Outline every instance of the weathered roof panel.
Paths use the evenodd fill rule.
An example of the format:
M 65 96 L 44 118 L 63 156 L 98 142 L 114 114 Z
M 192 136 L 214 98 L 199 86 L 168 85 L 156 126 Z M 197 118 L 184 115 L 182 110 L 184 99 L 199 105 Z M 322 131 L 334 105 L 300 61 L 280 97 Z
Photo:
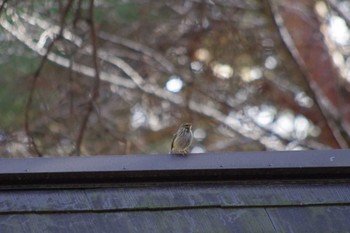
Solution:
M 348 180 L 329 180 L 321 181 L 317 180 L 297 181 L 285 180 L 272 182 L 266 181 L 223 182 L 187 183 L 182 184 L 176 183 L 170 184 L 166 183 L 156 184 L 134 184 L 129 186 L 112 184 L 93 188 L 72 188 L 63 187 L 51 189 L 37 189 L 9 190 L 0 192 L 0 214 L 8 212 L 17 213 L 37 211 L 57 212 L 104 211 L 118 211 L 138 209 L 154 210 L 163 209 L 190 208 L 209 208 L 220 207 L 224 208 L 282 206 L 317 205 L 340 205 L 350 203 L 350 179 Z
M 104 156 L 98 157 L 26 159 L 1 159 L 0 164 L 0 233 L 15 232 L 70 232 L 75 233 L 98 232 L 252 232 L 350 232 L 350 223 L 347 219 L 350 214 L 350 150 L 331 150 L 324 151 L 231 153 L 190 155 L 186 157 L 171 155 Z
M 210 209 L 185 209 L 162 211 L 144 211 L 122 212 L 100 213 L 80 213 L 50 214 L 25 214 L 0 216 L 0 225 L 2 233 L 24 232 L 29 233 L 41 233 L 54 232 L 59 233 L 76 232 L 87 233 L 136 232 L 150 232 L 154 233 L 173 232 L 240 232 L 251 233 L 264 232 L 268 233 L 275 232 L 264 209 L 228 209 L 212 208 Z
M 301 206 L 297 207 L 277 208 L 268 208 L 267 210 L 270 219 L 276 229 L 276 232 L 300 232 L 335 233 L 350 233 L 350 225 L 349 221 L 350 211 L 350 205 L 342 206 L 324 205 L 326 206 L 306 206 L 308 207 Z

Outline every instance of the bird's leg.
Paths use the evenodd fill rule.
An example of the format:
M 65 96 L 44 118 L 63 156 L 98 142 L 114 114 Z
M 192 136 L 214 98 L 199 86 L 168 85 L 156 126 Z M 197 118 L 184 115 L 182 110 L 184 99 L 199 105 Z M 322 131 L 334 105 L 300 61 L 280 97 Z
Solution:
M 186 156 L 188 153 L 189 152 L 185 149 L 180 151 L 179 152 L 184 156 Z

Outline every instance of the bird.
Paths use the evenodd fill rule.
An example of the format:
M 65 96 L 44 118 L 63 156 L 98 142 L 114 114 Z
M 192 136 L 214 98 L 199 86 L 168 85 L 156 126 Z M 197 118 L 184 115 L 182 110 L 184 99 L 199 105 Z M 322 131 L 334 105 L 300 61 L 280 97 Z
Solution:
M 192 134 L 191 127 L 192 129 L 192 124 L 190 123 L 183 123 L 178 129 L 174 135 L 172 140 L 170 153 L 172 154 L 176 154 L 181 153 L 179 154 L 185 155 L 188 153 L 187 149 L 188 149 L 192 142 L 193 135 Z

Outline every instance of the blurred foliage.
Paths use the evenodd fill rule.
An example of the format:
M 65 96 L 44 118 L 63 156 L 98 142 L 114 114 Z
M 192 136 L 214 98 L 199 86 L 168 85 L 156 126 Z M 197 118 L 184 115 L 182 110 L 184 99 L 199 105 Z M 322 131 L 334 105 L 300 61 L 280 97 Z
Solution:
M 27 81 L 28 75 L 34 72 L 38 64 L 39 58 L 37 57 L 31 57 L 26 54 L 29 51 L 19 44 L 16 45 L 20 48 L 16 48 L 14 43 L 1 42 L 0 50 L 0 54 L 2 54 L 0 69 L 1 78 L 0 83 L 0 129 L 5 131 L 12 130 L 19 130 L 23 125 L 23 111 L 28 93 Z M 12 53 L 19 54 L 14 56 L 13 57 Z
M 326 112 L 332 109 L 319 105 L 319 100 L 310 86 L 310 80 L 298 61 L 283 35 L 283 25 L 277 23 L 282 16 L 279 11 L 289 1 L 259 0 L 233 1 L 176 0 L 166 1 L 144 0 L 104 0 L 95 2 L 94 18 L 89 20 L 89 1 L 66 0 L 60 1 L 33 0 L 29 1 L 12 1 L 6 4 L 1 13 L 0 74 L 0 131 L 5 131 L 8 136 L 0 138 L 0 153 L 12 156 L 35 156 L 32 138 L 43 155 L 63 156 L 77 154 L 77 139 L 83 131 L 83 141 L 80 148 L 81 154 L 95 155 L 102 154 L 168 153 L 173 133 L 181 122 L 192 122 L 195 138 L 191 152 L 249 150 L 274 150 L 336 148 L 341 146 L 328 126 L 332 116 Z M 96 24 L 101 83 L 97 100 L 93 102 L 93 110 L 90 114 L 88 110 L 95 77 L 88 68 L 93 69 L 90 20 Z M 38 75 L 34 75 L 40 64 L 43 49 L 48 49 L 54 57 L 48 57 Z M 328 13 L 319 21 L 328 27 L 328 18 L 335 14 L 335 9 L 326 4 Z M 64 33 L 71 32 L 74 37 L 66 34 L 55 40 L 63 21 Z M 88 113 L 88 125 L 82 129 L 82 120 Z M 349 144 L 348 138 L 344 136 L 342 147 Z M 30 106 L 26 107 L 31 92 L 33 101 Z M 72 63 L 85 66 L 74 70 Z M 338 131 L 345 132 L 341 125 L 337 125 Z M 29 130 L 24 128 L 25 120 L 29 126 Z M 344 2 L 336 1 L 335 6 Z M 321 37 L 321 43 L 327 44 Z M 314 9 L 306 4 L 307 9 Z
M 116 6 L 115 7 L 117 16 L 122 22 L 129 23 L 135 22 L 140 19 L 139 18 L 140 12 L 142 8 L 142 5 L 140 5 L 130 2 L 123 3 L 121 4 L 116 2 Z

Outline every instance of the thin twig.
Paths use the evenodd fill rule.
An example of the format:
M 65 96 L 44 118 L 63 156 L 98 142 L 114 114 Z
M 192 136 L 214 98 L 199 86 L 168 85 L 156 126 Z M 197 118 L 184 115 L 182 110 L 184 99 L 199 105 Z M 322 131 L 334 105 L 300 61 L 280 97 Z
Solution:
M 77 9 L 75 11 L 73 23 L 73 27 L 76 28 L 77 26 L 77 24 L 81 17 L 81 10 L 82 0 L 78 0 L 77 7 Z
M 87 124 L 90 116 L 94 108 L 94 104 L 96 101 L 99 95 L 100 78 L 99 73 L 98 58 L 97 51 L 97 47 L 96 34 L 94 22 L 94 0 L 90 0 L 89 11 L 89 16 L 88 20 L 90 27 L 90 33 L 92 48 L 92 54 L 93 64 L 95 71 L 95 79 L 94 84 L 92 90 L 90 94 L 90 98 L 88 104 L 87 111 L 83 118 L 79 131 L 76 143 L 76 149 L 77 155 L 80 155 L 81 150 L 81 146 L 84 135 L 86 131 Z
M 73 106 L 74 102 L 74 91 L 73 93 L 74 87 L 73 71 L 72 68 L 73 63 L 72 59 L 74 58 L 71 58 L 68 70 L 68 82 L 69 88 L 68 86 L 69 93 L 68 91 L 69 99 L 69 111 L 72 116 L 74 114 L 74 110 Z
M 28 99 L 26 104 L 25 113 L 24 127 L 28 138 L 29 138 L 29 143 L 33 148 L 36 154 L 40 157 L 42 157 L 42 154 L 38 148 L 35 141 L 31 130 L 29 126 L 29 111 L 32 104 L 34 92 L 36 87 L 36 84 L 42 69 L 47 59 L 48 54 L 49 52 L 52 48 L 54 44 L 53 40 L 49 45 L 46 53 L 41 60 L 41 61 L 38 68 L 37 68 L 35 72 L 32 80 Z
M 39 149 L 36 143 L 29 125 L 29 111 L 32 104 L 33 100 L 34 93 L 38 79 L 43 67 L 47 60 L 49 54 L 54 45 L 55 41 L 60 38 L 60 35 L 62 35 L 64 24 L 65 19 L 69 9 L 73 1 L 74 0 L 70 0 L 67 5 L 63 13 L 61 20 L 61 28 L 59 33 L 51 42 L 48 46 L 45 53 L 40 62 L 39 66 L 36 70 L 33 76 L 29 93 L 29 96 L 26 104 L 25 113 L 24 127 L 27 135 L 29 139 L 29 145 L 31 145 L 35 152 L 39 157 L 42 157 L 43 155 Z

